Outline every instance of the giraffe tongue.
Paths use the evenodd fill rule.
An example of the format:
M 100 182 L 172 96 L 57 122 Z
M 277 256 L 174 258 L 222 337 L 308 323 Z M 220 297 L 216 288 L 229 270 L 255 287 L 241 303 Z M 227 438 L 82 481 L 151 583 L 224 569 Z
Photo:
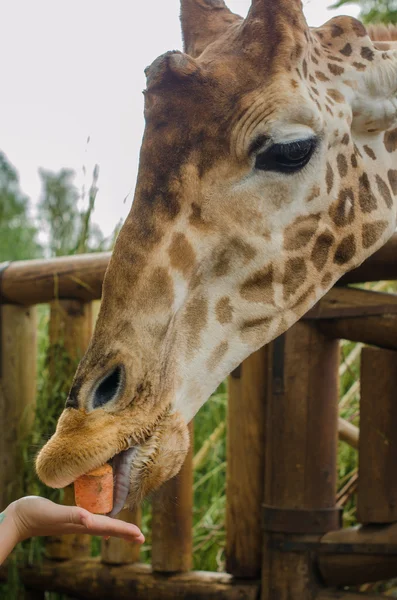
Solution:
M 133 447 L 116 455 L 113 460 L 114 484 L 114 499 L 113 508 L 109 515 L 109 516 L 114 517 L 122 510 L 126 503 L 129 492 L 130 484 L 130 474 L 134 458 L 137 452 L 137 447 Z

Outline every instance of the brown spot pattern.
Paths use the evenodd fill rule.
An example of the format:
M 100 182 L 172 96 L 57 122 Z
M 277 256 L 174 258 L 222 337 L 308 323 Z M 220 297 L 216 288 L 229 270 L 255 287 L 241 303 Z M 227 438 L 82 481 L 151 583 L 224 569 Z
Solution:
M 193 268 L 195 263 L 195 253 L 190 243 L 183 233 L 175 233 L 172 240 L 169 250 L 170 263 L 172 267 L 182 272 L 182 274 L 186 276 Z
M 340 177 L 344 178 L 347 174 L 348 170 L 348 164 L 345 155 L 341 154 L 338 154 L 337 159 L 337 165 Z
M 344 145 L 348 145 L 350 141 L 350 137 L 349 134 L 346 133 L 342 138 L 341 143 Z M 343 112 L 342 115 L 338 115 L 342 118 L 343 118 Z
M 330 215 L 334 223 L 339 227 L 343 227 L 353 222 L 355 217 L 354 198 L 354 194 L 352 189 L 343 189 L 339 194 L 338 200 L 331 206 L 330 211 Z
M 388 179 L 394 195 L 397 195 L 397 170 L 389 170 L 388 173 Z
M 362 241 L 363 247 L 367 249 L 374 245 L 381 237 L 388 226 L 388 221 L 377 221 L 377 222 L 365 224 L 363 227 L 362 236 Z
M 328 67 L 330 71 L 333 75 L 338 76 L 342 75 L 344 72 L 344 68 L 340 67 L 339 65 L 335 65 L 331 63 L 328 63 Z
M 195 203 L 192 203 L 191 208 L 191 213 L 189 219 L 190 224 L 195 227 L 202 229 L 208 229 L 208 225 L 202 218 L 201 211 L 201 207 Z
M 207 367 L 209 371 L 213 371 L 219 364 L 226 353 L 229 347 L 228 341 L 223 341 L 217 346 L 211 354 L 207 362 Z
M 233 313 L 233 308 L 230 301 L 230 297 L 223 297 L 217 302 L 216 307 L 216 315 L 217 319 L 220 324 L 227 324 L 232 321 Z
M 347 43 L 340 51 L 343 55 L 347 57 L 351 56 L 352 52 L 353 52 L 352 47 L 350 43 Z
M 364 213 L 369 213 L 377 209 L 377 203 L 375 198 L 372 192 L 370 183 L 367 174 L 363 173 L 359 180 L 359 202 L 361 209 Z
M 172 304 L 174 299 L 173 282 L 167 271 L 167 269 L 163 267 L 157 267 L 149 277 L 145 280 L 139 295 L 139 305 L 144 308 L 156 309 L 167 308 Z
M 335 102 L 339 103 L 343 103 L 345 102 L 345 98 L 338 90 L 332 89 L 328 89 L 327 92 L 328 96 L 332 98 Z
M 288 260 L 286 264 L 283 283 L 284 287 L 284 299 L 286 300 L 297 291 L 298 288 L 302 286 L 306 279 L 307 275 L 307 268 L 304 259 L 296 257 Z
M 272 265 L 271 265 L 261 270 L 256 272 L 241 285 L 240 292 L 241 296 L 246 300 L 250 302 L 273 303 L 274 301 L 274 295 L 273 286 L 274 274 Z
M 389 209 L 393 207 L 393 201 L 391 193 L 388 186 L 384 180 L 378 175 L 376 175 L 376 182 L 380 193 L 386 204 Z
M 325 82 L 331 81 L 330 80 L 324 73 L 320 71 L 316 71 L 315 74 L 316 78 L 320 81 Z
M 352 154 L 351 157 L 351 163 L 353 168 L 357 168 L 358 164 L 357 159 L 355 154 Z
M 335 252 L 334 259 L 334 263 L 339 265 L 343 265 L 351 261 L 354 256 L 356 252 L 356 243 L 354 235 L 350 234 L 341 241 L 337 248 Z
M 187 336 L 188 346 L 190 350 L 196 349 L 200 343 L 200 333 L 207 326 L 208 310 L 208 303 L 207 299 L 201 296 L 192 299 L 187 305 L 184 316 L 184 321 L 187 327 Z
M 333 186 L 334 179 L 334 175 L 333 170 L 330 164 L 331 163 L 327 163 L 326 175 L 327 193 L 328 194 L 330 194 L 331 191 Z
M 320 215 L 310 215 L 306 216 L 298 217 L 293 223 L 286 228 L 284 235 L 284 247 L 286 251 L 296 250 L 305 247 L 310 241 L 316 232 L 320 218 Z
M 309 202 L 313 201 L 315 199 L 320 196 L 320 191 L 321 193 L 320 187 L 317 185 L 313 187 L 306 201 Z
M 373 51 L 368 47 L 363 47 L 361 50 L 361 57 L 369 61 L 373 61 L 375 55 Z
M 251 260 L 255 257 L 256 253 L 255 249 L 243 240 L 237 238 L 233 238 L 229 240 L 227 245 L 216 252 L 214 264 L 214 274 L 218 277 L 227 275 L 230 271 L 234 262 L 237 260 L 242 259 L 245 263 Z
M 364 147 L 363 148 L 366 153 L 372 160 L 376 160 L 376 156 L 373 150 L 368 145 L 364 145 Z
M 321 282 L 322 287 L 326 288 L 329 287 L 332 281 L 333 277 L 332 273 L 328 272 L 327 272 L 322 279 Z
M 397 128 L 394 129 L 390 131 L 386 131 L 384 137 L 384 143 L 387 151 L 390 153 L 394 152 L 397 148 Z
M 331 247 L 332 247 L 335 241 L 334 235 L 330 232 L 325 232 L 318 236 L 312 251 L 311 259 L 318 272 L 322 271 L 325 266 L 327 262 Z
M 260 318 L 244 321 L 241 327 L 241 332 L 244 334 L 256 333 L 258 329 L 262 332 L 263 327 L 271 324 L 272 320 L 267 317 L 263 318 Z

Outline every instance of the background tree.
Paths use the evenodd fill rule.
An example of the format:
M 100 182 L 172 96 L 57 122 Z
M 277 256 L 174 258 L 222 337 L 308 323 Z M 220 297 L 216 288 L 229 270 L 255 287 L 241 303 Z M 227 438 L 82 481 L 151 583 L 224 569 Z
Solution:
M 339 0 L 330 8 L 339 8 L 346 4 L 358 4 L 361 8 L 360 18 L 367 24 L 374 23 L 397 24 L 397 0 Z
M 99 227 L 91 222 L 93 212 L 98 189 L 97 185 L 100 168 L 96 165 L 93 172 L 91 185 L 88 194 L 88 205 L 85 209 L 86 199 L 85 189 L 81 195 L 74 182 L 75 172 L 68 169 L 62 169 L 56 173 L 41 168 L 39 172 L 42 182 L 42 191 L 38 209 L 41 226 L 48 236 L 48 245 L 51 256 L 58 256 L 88 252 L 94 252 L 109 249 L 111 244 L 104 237 Z
M 37 230 L 29 213 L 29 199 L 21 191 L 17 172 L 8 160 L 4 153 L 0 152 L 0 262 L 11 260 L 19 260 L 32 258 L 36 258 L 42 255 L 43 250 L 37 239 Z

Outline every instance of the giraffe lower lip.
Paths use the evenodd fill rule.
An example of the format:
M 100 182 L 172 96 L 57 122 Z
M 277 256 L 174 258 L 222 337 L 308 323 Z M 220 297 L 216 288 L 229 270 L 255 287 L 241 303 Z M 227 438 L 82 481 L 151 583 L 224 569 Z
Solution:
M 115 516 L 124 508 L 129 493 L 130 485 L 130 475 L 134 459 L 138 451 L 138 447 L 134 446 L 120 453 L 114 457 L 112 461 L 113 465 L 114 479 L 114 498 L 113 509 L 109 514 L 110 518 Z

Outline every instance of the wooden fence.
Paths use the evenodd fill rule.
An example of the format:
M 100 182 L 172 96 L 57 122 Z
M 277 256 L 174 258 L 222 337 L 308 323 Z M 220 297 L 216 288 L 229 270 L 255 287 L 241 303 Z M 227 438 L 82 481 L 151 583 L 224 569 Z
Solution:
M 36 600 L 44 598 L 44 590 L 63 592 L 75 598 L 154 600 L 198 599 L 213 600 L 278 600 L 335 599 L 358 600 L 362 595 L 343 591 L 343 587 L 397 576 L 397 296 L 339 285 L 331 290 L 303 319 L 282 336 L 249 358 L 230 376 L 228 415 L 227 477 L 227 573 L 192 572 L 192 454 L 188 457 L 180 475 L 163 487 L 153 505 L 152 566 L 139 564 L 139 549 L 119 540 L 103 541 L 101 558 L 91 559 L 88 536 L 67 536 L 48 540 L 47 558 L 42 564 L 21 568 L 21 578 Z M 101 284 L 109 256 L 108 254 L 12 263 L 2 270 L 0 290 L 1 328 L 0 363 L 0 505 L 5 503 L 5 494 L 19 494 L 17 440 L 31 425 L 36 393 L 36 303 L 51 303 L 50 338 L 54 345 L 62 334 L 67 351 L 76 356 L 86 348 L 92 329 L 91 303 L 101 296 Z M 361 350 L 361 424 L 360 437 L 356 428 L 338 418 L 339 339 L 347 339 L 372 345 Z M 359 447 L 358 511 L 360 527 L 342 530 L 340 511 L 336 503 L 336 470 L 338 429 L 342 438 Z M 390 242 L 359 268 L 345 276 L 340 284 L 397 279 L 397 235 Z M 139 513 L 121 516 L 139 523 Z M 73 502 L 70 490 L 65 493 L 66 502 Z

